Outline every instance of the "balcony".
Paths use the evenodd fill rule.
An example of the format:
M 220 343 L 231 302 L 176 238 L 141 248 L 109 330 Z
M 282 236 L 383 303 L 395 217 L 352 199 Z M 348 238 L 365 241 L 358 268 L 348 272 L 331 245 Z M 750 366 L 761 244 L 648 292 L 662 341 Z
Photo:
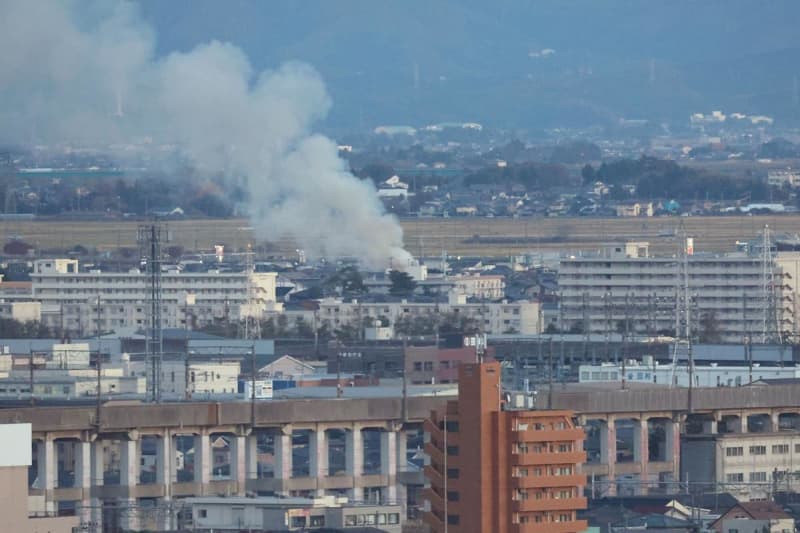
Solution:
M 565 522 L 541 522 L 537 523 L 531 522 L 523 524 L 515 524 L 511 530 L 514 533 L 572 533 L 584 531 L 588 528 L 588 523 L 585 519 Z
M 585 433 L 583 428 L 572 428 L 560 430 L 540 429 L 534 429 L 533 424 L 527 424 L 526 429 L 519 429 L 525 425 L 520 426 L 512 426 L 512 431 L 518 434 L 517 440 L 527 442 L 573 441 L 583 441 L 585 437 Z
M 573 497 L 569 498 L 548 498 L 536 499 L 530 498 L 522 500 L 516 500 L 512 501 L 512 510 L 516 512 L 562 511 L 569 511 L 587 508 L 587 499 L 584 497 Z
M 428 479 L 432 485 L 439 487 L 444 487 L 444 479 L 441 473 L 435 469 L 430 465 L 426 465 L 424 468 L 424 472 L 426 479 Z
M 433 533 L 437 532 L 444 531 L 444 522 L 433 512 L 425 512 L 422 516 L 423 522 L 427 524 L 430 528 Z
M 423 423 L 423 428 L 424 432 L 436 437 L 441 438 L 442 432 L 443 430 L 438 427 L 437 423 L 430 419 L 425 419 Z
M 586 460 L 586 453 L 583 451 L 573 451 L 571 452 L 550 452 L 540 453 L 534 452 L 512 453 L 511 460 L 512 465 L 546 465 L 569 464 L 583 464 Z
M 432 441 L 424 444 L 423 451 L 430 457 L 431 461 L 440 464 L 444 464 L 444 454 L 442 449 L 436 445 L 439 444 Z
M 511 477 L 511 484 L 513 488 L 540 488 L 563 487 L 583 487 L 586 483 L 586 477 L 582 474 L 572 474 L 570 475 L 562 475 L 558 476 L 552 475 L 547 475 L 516 477 Z

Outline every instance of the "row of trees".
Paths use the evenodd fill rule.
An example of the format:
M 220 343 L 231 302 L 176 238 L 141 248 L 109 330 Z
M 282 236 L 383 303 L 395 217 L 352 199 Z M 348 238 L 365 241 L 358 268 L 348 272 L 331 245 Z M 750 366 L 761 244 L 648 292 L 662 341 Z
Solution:
M 680 165 L 674 161 L 647 156 L 636 159 L 624 159 L 611 162 L 605 162 L 596 168 L 588 164 L 582 170 L 583 183 L 587 184 L 598 180 L 608 185 L 615 186 L 631 185 L 636 187 L 636 197 L 654 199 L 722 199 L 733 200 L 746 197 L 752 201 L 764 201 L 769 199 L 770 190 L 764 180 L 751 177 L 734 177 L 712 174 L 705 171 Z

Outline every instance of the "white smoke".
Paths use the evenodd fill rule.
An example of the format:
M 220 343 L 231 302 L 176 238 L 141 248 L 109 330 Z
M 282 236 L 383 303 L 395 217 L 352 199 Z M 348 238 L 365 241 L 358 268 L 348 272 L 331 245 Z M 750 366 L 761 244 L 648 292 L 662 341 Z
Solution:
M 395 218 L 385 213 L 371 183 L 352 177 L 332 141 L 311 131 L 314 123 L 325 116 L 331 104 L 322 81 L 314 69 L 301 63 L 284 64 L 275 70 L 255 73 L 245 54 L 234 45 L 213 41 L 186 52 L 155 58 L 153 31 L 138 18 L 135 6 L 129 2 L 92 4 L 60 1 L 0 0 L 0 106 L 0 140 L 22 143 L 59 140 L 110 143 L 149 136 L 161 142 L 176 143 L 197 168 L 211 175 L 224 175 L 244 185 L 249 194 L 249 210 L 259 238 L 269 240 L 291 235 L 309 255 L 325 257 L 354 256 L 374 267 L 407 265 L 411 258 L 402 246 L 402 230 Z

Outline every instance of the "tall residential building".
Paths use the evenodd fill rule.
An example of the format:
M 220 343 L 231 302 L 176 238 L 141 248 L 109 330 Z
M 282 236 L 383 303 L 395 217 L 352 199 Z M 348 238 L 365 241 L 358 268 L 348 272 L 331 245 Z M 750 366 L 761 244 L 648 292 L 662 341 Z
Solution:
M 432 324 L 448 316 L 452 317 L 459 316 L 473 321 L 484 333 L 495 334 L 509 333 L 534 334 L 542 332 L 541 317 L 541 304 L 536 301 L 530 301 L 467 303 L 464 295 L 452 295 L 447 302 L 434 303 L 426 302 L 379 302 L 345 301 L 327 298 L 320 300 L 317 312 L 301 312 L 295 315 L 313 326 L 320 327 L 324 325 L 334 330 L 345 324 L 362 324 L 369 319 L 385 319 L 393 328 L 399 322 L 405 320 L 418 320 Z
M 43 259 L 35 262 L 32 274 L 32 299 L 41 303 L 41 319 L 51 326 L 80 334 L 92 334 L 98 329 L 103 331 L 123 327 L 141 328 L 147 324 L 148 310 L 149 276 L 137 268 L 124 272 L 112 272 L 96 270 L 80 270 L 78 261 L 73 259 Z M 276 272 L 223 272 L 213 269 L 200 272 L 189 272 L 175 268 L 164 269 L 161 278 L 162 328 L 183 328 L 188 323 L 192 329 L 221 320 L 235 321 L 248 316 L 260 316 L 266 311 L 273 311 L 281 307 L 276 302 Z
M 434 412 L 424 425 L 426 438 L 425 450 L 430 459 L 424 470 L 429 486 L 425 489 L 426 507 L 425 520 L 435 533 L 570 533 L 586 530 L 586 521 L 576 519 L 576 512 L 587 504 L 583 491 L 586 479 L 579 469 L 586 458 L 583 450 L 584 430 L 574 425 L 571 411 L 515 409 L 516 402 L 505 402 L 500 386 L 501 366 L 498 362 L 462 364 L 459 368 L 459 399 Z
M 681 307 L 680 320 L 685 320 L 687 308 L 692 337 L 703 342 L 762 342 L 764 334 L 773 342 L 778 337 L 798 330 L 794 310 L 796 294 L 794 284 L 785 282 L 788 273 L 796 274 L 800 267 L 800 254 L 777 254 L 766 264 L 762 256 L 742 253 L 720 255 L 696 254 L 689 248 L 686 258 L 662 256 L 650 256 L 648 242 L 632 242 L 609 247 L 594 255 L 565 257 L 561 260 L 559 269 L 560 321 L 564 330 L 597 333 L 624 333 L 640 335 L 674 334 L 676 327 L 676 310 Z M 685 304 L 677 306 L 679 295 L 688 293 Z

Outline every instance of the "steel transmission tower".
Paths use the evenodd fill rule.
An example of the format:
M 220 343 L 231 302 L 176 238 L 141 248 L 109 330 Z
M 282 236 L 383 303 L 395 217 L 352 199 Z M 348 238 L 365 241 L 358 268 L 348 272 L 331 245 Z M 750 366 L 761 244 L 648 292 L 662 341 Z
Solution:
M 775 270 L 773 261 L 771 239 L 769 226 L 765 224 L 762 239 L 761 248 L 762 286 L 762 330 L 761 339 L 764 344 L 772 342 L 781 343 L 781 336 L 778 331 L 777 314 L 777 301 L 775 293 Z
M 168 232 L 158 224 L 154 223 L 139 226 L 137 234 L 141 260 L 144 266 L 148 284 L 147 299 L 146 357 L 148 378 L 147 383 L 148 395 L 151 401 L 158 402 L 160 398 L 161 361 L 163 352 L 162 323 L 162 289 L 161 285 L 162 263 L 163 259 L 161 247 L 162 243 L 168 241 Z
M 254 253 L 249 243 L 245 255 L 245 273 L 247 277 L 246 287 L 247 293 L 247 297 L 245 305 L 245 312 L 243 317 L 243 339 L 261 339 L 261 318 L 262 310 L 259 302 L 258 291 L 254 281 L 255 266 L 254 263 Z

